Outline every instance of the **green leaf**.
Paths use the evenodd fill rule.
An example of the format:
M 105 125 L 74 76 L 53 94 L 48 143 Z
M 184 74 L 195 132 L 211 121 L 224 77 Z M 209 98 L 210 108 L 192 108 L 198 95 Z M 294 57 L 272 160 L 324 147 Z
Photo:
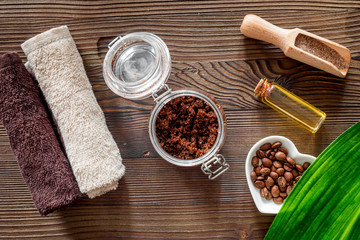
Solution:
M 274 239 L 278 240 L 301 239 L 307 240 L 314 239 L 360 239 L 360 121 L 342 134 L 321 153 L 315 161 L 307 170 L 295 186 L 286 200 L 271 226 L 265 238 L 267 240 Z

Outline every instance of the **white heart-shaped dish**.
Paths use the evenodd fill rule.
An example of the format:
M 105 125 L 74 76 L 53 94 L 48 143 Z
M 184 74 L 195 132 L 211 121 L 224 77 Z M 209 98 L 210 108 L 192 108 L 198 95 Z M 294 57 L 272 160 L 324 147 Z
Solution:
M 270 214 L 277 214 L 280 210 L 282 204 L 276 204 L 271 200 L 267 200 L 260 196 L 260 190 L 256 188 L 251 180 L 250 174 L 253 170 L 253 167 L 251 163 L 252 157 L 256 155 L 256 151 L 264 144 L 268 142 L 272 144 L 277 141 L 282 142 L 282 146 L 288 150 L 288 155 L 296 161 L 296 163 L 302 164 L 306 162 L 312 163 L 316 158 L 313 156 L 306 154 L 299 153 L 299 152 L 293 142 L 287 138 L 280 136 L 271 136 L 264 138 L 257 142 L 250 150 L 247 156 L 245 165 L 245 169 L 247 181 L 251 194 L 256 206 L 261 213 Z

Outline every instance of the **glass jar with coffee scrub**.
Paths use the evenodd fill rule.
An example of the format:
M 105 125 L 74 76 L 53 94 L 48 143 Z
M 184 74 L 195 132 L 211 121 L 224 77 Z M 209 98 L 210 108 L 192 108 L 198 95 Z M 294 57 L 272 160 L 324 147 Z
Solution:
M 171 72 L 171 59 L 169 51 L 164 41 L 154 34 L 143 32 L 137 32 L 115 38 L 109 45 L 109 50 L 104 58 L 103 73 L 106 84 L 113 92 L 122 97 L 133 100 L 143 99 L 152 96 L 155 103 L 149 119 L 149 136 L 156 152 L 163 158 L 173 164 L 184 167 L 201 166 L 202 171 L 212 180 L 219 176 L 229 168 L 224 156 L 218 153 L 225 141 L 226 129 L 226 118 L 222 108 L 215 99 L 202 91 L 191 89 L 184 89 L 173 91 L 166 84 Z

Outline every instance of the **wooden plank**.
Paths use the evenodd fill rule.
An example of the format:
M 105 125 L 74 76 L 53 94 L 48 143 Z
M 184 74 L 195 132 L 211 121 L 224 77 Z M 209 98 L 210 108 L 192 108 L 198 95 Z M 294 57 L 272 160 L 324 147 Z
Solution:
M 207 13 L 225 13 L 238 11 L 255 12 L 263 11 L 266 12 L 271 12 L 291 10 L 296 10 L 300 11 L 307 10 L 327 11 L 342 10 L 351 10 L 359 7 L 358 1 L 344 1 L 340 2 L 336 0 L 303 1 L 297 0 L 288 2 L 280 0 L 276 1 L 268 0 L 264 1 L 260 0 L 245 1 L 247 0 L 237 1 L 226 0 L 216 1 L 136 1 L 78 1 L 58 1 L 54 2 L 48 1 L 17 1 L 15 4 L 12 0 L 2 1 L 0 13 L 3 16 L 16 18 L 17 17 L 74 18 L 82 18 L 84 19 L 102 17 L 110 18 L 119 16 L 123 17 L 166 14 L 169 15 L 177 14 L 196 13 L 200 14 Z
M 21 52 L 20 44 L 30 37 L 47 30 L 55 26 L 68 25 L 87 66 L 91 64 L 101 67 L 101 60 L 107 52 L 107 45 L 115 36 L 138 31 L 148 31 L 159 35 L 167 44 L 170 50 L 173 61 L 201 61 L 205 59 L 209 61 L 241 60 L 283 58 L 284 56 L 279 48 L 267 43 L 245 37 L 239 31 L 242 19 L 247 12 L 239 13 L 217 14 L 206 14 L 202 15 L 194 14 L 179 16 L 166 15 L 157 17 L 153 16 L 149 17 L 144 16 L 131 18 L 91 18 L 87 21 L 70 19 L 60 20 L 49 20 L 38 18 L 29 19 L 25 28 L 18 28 L 22 23 L 22 19 L 5 18 L 0 24 L 0 30 L 3 34 L 0 37 L 1 42 L 0 53 L 10 50 Z M 353 57 L 360 54 L 360 45 L 358 41 L 360 26 L 359 28 L 360 15 L 359 11 L 315 12 L 311 11 L 295 12 L 294 11 L 282 12 L 286 17 L 270 12 L 260 13 L 259 15 L 281 27 L 288 28 L 298 27 L 334 41 L 347 47 L 351 50 Z M 308 21 L 303 21 L 304 17 Z

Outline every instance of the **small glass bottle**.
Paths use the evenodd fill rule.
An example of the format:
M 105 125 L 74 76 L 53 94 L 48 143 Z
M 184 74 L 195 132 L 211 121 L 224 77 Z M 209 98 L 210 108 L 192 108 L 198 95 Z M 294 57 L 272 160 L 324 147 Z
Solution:
M 317 108 L 274 82 L 270 83 L 265 79 L 261 79 L 255 89 L 254 92 L 256 96 L 261 98 L 262 102 L 296 122 L 314 134 L 318 130 L 326 118 L 326 114 Z

